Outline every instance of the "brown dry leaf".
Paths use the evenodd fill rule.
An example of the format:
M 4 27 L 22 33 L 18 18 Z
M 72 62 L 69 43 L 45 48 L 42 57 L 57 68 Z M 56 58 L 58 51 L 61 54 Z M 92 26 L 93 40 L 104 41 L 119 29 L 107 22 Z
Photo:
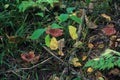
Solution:
M 111 23 L 106 26 L 107 27 L 114 27 L 114 24 Z
M 58 46 L 59 52 L 58 50 L 58 55 L 63 56 L 64 56 L 64 55 L 63 51 L 62 51 L 65 46 L 64 37 L 62 40 L 61 38 L 58 42 Z
M 94 23 L 96 22 L 89 21 L 88 17 L 86 15 L 85 17 L 86 23 L 89 28 L 91 29 L 95 29 L 99 26 Z
M 87 56 L 82 56 L 82 61 L 85 61 L 87 58 Z
M 84 9 L 80 9 L 78 13 L 77 12 L 77 17 L 81 18 L 80 17 L 82 16 L 83 10 Z
M 103 74 L 101 72 L 97 71 L 95 74 L 97 78 L 99 77 L 103 77 Z
M 94 45 L 92 43 L 88 43 L 88 48 L 92 49 L 93 47 L 94 49 Z
M 94 8 L 94 3 L 92 3 L 90 2 L 88 6 L 90 12 L 94 12 L 93 11 L 92 9 Z
M 61 50 L 65 47 L 65 42 L 64 37 L 62 40 L 61 38 L 58 42 L 58 49 Z
M 8 36 L 9 42 L 10 43 L 18 43 L 24 40 L 24 38 L 17 36 Z
M 112 48 L 114 48 L 118 46 L 118 42 L 116 41 L 111 41 L 110 39 L 109 43 L 109 47 Z
M 34 58 L 31 62 L 33 64 L 37 63 L 39 61 L 40 57 L 40 55 L 38 55 L 35 57 Z
M 103 13 L 103 14 L 100 15 L 105 18 L 107 19 L 105 20 L 111 21 L 111 17 Z
M 63 51 L 59 50 L 58 53 L 58 55 L 63 56 L 64 56 L 64 55 Z
M 116 68 L 111 70 L 110 71 L 108 74 L 109 75 L 119 75 L 120 74 L 120 70 Z

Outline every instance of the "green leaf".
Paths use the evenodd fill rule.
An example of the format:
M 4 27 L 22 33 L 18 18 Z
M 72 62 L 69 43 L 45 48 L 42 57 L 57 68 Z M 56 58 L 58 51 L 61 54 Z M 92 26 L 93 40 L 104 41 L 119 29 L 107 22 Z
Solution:
M 69 7 L 66 9 L 67 13 L 72 13 L 73 11 L 74 9 L 75 11 L 75 7 Z
M 34 14 L 37 15 L 41 17 L 44 17 L 44 14 L 42 13 L 38 13 Z
M 43 3 L 44 2 L 50 4 L 50 6 L 54 7 L 53 6 L 54 1 L 55 2 L 60 2 L 57 0 L 40 0 L 36 1 L 39 3 Z
M 18 9 L 19 7 L 19 12 L 23 12 L 28 8 L 34 5 L 36 5 L 36 3 L 32 1 L 21 1 L 23 2 L 19 5 Z
M 51 28 L 55 29 L 56 28 L 63 28 L 63 27 L 55 23 L 54 22 L 51 26 Z
M 50 45 L 50 35 L 47 35 L 45 38 L 45 43 L 48 48 Z
M 45 31 L 45 29 L 37 29 L 37 31 L 36 29 L 30 37 L 30 39 L 35 40 L 39 38 Z
M 90 5 L 88 4 L 92 1 L 90 0 L 85 0 L 86 5 Z
M 58 15 L 58 19 L 61 21 L 59 22 L 63 22 L 67 20 L 69 16 L 67 15 L 69 14 L 61 14 L 59 17 Z
M 81 18 L 76 17 L 78 16 L 71 15 L 70 18 L 76 22 L 76 23 L 81 24 L 82 20 L 81 22 Z

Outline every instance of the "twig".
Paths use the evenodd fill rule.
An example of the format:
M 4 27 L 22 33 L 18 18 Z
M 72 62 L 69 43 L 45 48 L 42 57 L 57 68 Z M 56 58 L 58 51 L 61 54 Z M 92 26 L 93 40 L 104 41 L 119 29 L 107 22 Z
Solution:
M 54 57 L 51 57 L 43 61 L 42 62 L 35 65 L 29 68 L 20 68 L 21 70 L 25 70 L 32 69 L 40 65 L 41 64 L 42 64 L 53 58 Z
M 44 45 L 43 48 L 47 51 L 54 57 L 60 61 L 64 63 L 65 63 L 62 59 L 58 57 L 46 47 Z
M 12 73 L 16 71 L 29 70 L 34 68 L 40 65 L 41 64 L 42 64 L 53 58 L 54 57 L 51 57 L 37 64 L 32 66 L 33 67 L 25 68 L 20 68 L 12 70 L 9 70 L 5 72 L 8 73 L 12 72 Z
M 78 33 L 78 37 L 77 41 L 79 41 L 81 34 L 81 32 L 84 21 L 86 13 L 86 10 L 84 8 L 83 11 L 81 19 L 81 23 L 78 28 L 78 31 L 77 35 Z

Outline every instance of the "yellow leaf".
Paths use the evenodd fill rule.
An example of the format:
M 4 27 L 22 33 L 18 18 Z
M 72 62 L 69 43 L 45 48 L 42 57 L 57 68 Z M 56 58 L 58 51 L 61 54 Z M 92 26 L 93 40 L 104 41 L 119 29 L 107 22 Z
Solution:
M 102 43 L 103 44 L 99 44 L 98 47 L 98 48 L 102 48 L 101 49 L 105 47 L 106 46 Z
M 76 31 L 76 27 L 72 26 L 69 26 L 69 31 L 70 35 L 74 41 L 76 38 L 77 40 L 78 36 Z
M 64 56 L 64 55 L 63 51 L 59 50 L 61 51 L 58 51 L 58 53 L 60 56 Z
M 87 70 L 88 74 L 89 73 L 93 72 L 93 68 L 89 67 Z
M 79 61 L 79 59 L 77 58 L 73 58 L 72 61 L 72 63 Z
M 75 62 L 74 64 L 73 62 L 74 67 L 79 67 L 83 65 L 79 62 Z
M 72 61 L 72 65 L 73 63 L 74 67 L 79 67 L 83 65 L 79 62 L 78 63 L 79 59 L 77 58 L 73 58 Z
M 51 50 L 55 50 L 58 49 L 58 42 L 56 38 L 54 36 L 51 40 L 50 44 L 50 48 Z
M 111 17 L 103 13 L 103 14 L 100 15 L 105 18 L 109 21 L 111 21 Z

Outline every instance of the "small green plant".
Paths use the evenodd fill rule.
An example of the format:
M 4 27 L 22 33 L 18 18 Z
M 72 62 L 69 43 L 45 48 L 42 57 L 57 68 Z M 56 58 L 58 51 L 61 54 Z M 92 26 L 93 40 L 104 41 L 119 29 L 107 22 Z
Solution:
M 26 10 L 31 7 L 37 7 L 41 9 L 44 9 L 46 6 L 46 4 L 51 4 L 49 5 L 53 7 L 53 3 L 56 2 L 58 2 L 58 0 L 38 0 L 36 1 L 30 0 L 26 1 L 22 1 L 22 3 L 18 6 L 20 7 L 18 7 L 20 12 L 24 12 Z
M 95 69 L 103 70 L 108 69 L 108 71 L 111 67 L 112 68 L 116 66 L 120 67 L 120 53 L 116 51 L 110 49 L 106 49 L 104 53 L 98 58 L 90 60 L 89 59 L 85 65 L 85 67 L 91 67 Z

